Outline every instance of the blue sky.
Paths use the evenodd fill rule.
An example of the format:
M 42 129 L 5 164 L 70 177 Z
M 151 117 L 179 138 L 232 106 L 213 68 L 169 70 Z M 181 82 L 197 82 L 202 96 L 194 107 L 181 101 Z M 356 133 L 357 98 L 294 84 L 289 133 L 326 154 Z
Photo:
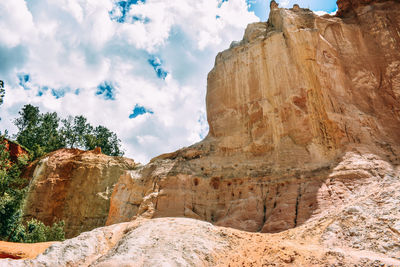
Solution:
M 337 10 L 336 1 L 328 0 L 318 0 L 298 1 L 294 1 L 290 0 L 282 1 L 277 0 L 277 3 L 279 3 L 280 7 L 287 7 L 285 8 L 291 7 L 295 4 L 299 4 L 301 8 L 308 8 L 314 11 L 324 11 L 328 13 L 331 13 Z M 267 17 L 269 13 L 269 2 L 271 1 L 265 0 L 246 0 L 250 6 L 249 10 L 255 12 L 256 15 L 263 21 L 267 20 Z
M 14 0 L 0 2 L 0 79 L 5 81 L 6 94 L 4 103 L 0 108 L 0 131 L 7 129 L 13 134 L 17 130 L 12 122 L 24 104 L 29 103 L 40 107 L 42 112 L 57 112 L 61 117 L 84 115 L 92 125 L 103 125 L 116 133 L 121 140 L 127 156 L 144 163 L 153 157 L 200 141 L 208 132 L 205 103 L 207 73 L 212 69 L 217 53 L 228 48 L 232 41 L 241 40 L 247 24 L 267 19 L 269 0 L 171 0 Z M 297 1 L 300 6 L 330 13 L 336 10 L 335 1 Z M 295 1 L 278 1 L 282 7 L 291 7 Z

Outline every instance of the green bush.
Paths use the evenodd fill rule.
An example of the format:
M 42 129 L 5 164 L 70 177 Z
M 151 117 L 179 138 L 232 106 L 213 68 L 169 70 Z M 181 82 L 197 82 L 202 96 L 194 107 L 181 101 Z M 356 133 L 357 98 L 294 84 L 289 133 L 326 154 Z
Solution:
M 64 223 L 63 221 L 53 224 L 53 226 L 46 226 L 41 222 L 35 219 L 30 220 L 25 226 L 22 219 L 22 203 L 26 194 L 27 188 L 26 180 L 20 178 L 21 171 L 28 162 L 28 157 L 24 156 L 20 157 L 17 162 L 13 163 L 9 157 L 9 153 L 6 149 L 5 143 L 3 138 L 0 134 L 0 240 L 16 242 L 26 242 L 30 243 L 34 242 L 59 241 L 64 240 L 65 236 L 64 231 Z
M 12 163 L 2 137 L 0 135 L 0 239 L 5 240 L 11 239 L 15 233 L 21 220 L 21 204 L 24 198 L 26 190 L 26 186 L 24 186 L 25 181 L 20 178 L 21 170 L 27 163 L 27 159 L 24 157 L 20 157 L 16 163 Z
M 52 241 L 61 241 L 65 239 L 64 226 L 64 221 L 54 223 L 52 227 L 44 225 L 44 223 L 40 221 L 35 219 L 31 219 L 31 220 L 27 222 L 27 226 L 26 226 L 24 238 L 24 242 L 29 243 L 45 242 Z

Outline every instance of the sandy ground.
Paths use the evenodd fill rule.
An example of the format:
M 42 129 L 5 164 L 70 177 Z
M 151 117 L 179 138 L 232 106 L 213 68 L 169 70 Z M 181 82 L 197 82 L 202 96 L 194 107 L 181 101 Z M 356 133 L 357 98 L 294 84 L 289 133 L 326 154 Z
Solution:
M 0 241 L 0 258 L 26 259 L 33 259 L 38 255 L 42 253 L 51 245 L 56 242 L 47 242 L 31 244 L 17 243 L 8 242 Z

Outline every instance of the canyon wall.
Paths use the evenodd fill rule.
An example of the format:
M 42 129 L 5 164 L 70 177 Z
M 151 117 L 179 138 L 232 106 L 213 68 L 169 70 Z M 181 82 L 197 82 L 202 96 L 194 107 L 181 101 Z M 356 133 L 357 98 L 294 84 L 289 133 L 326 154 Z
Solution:
M 76 149 L 62 149 L 46 155 L 29 166 L 25 173 L 25 177 L 31 177 L 28 191 L 23 208 L 24 219 L 36 218 L 49 225 L 64 219 L 66 237 L 69 238 L 75 236 L 84 231 L 92 230 L 97 227 L 104 226 L 108 215 L 110 198 L 113 187 L 125 170 L 135 169 L 136 165 L 133 160 L 120 157 L 112 157 L 102 154 L 99 149 L 92 151 L 83 151 Z
M 107 225 L 140 217 L 188 217 L 208 221 L 214 224 L 250 231 L 277 232 L 300 225 L 327 209 L 344 204 L 357 184 L 377 181 L 388 175 L 397 176 L 396 167 L 400 163 L 400 1 L 339 1 L 339 16 L 318 16 L 309 10 L 300 8 L 284 9 L 272 6 L 268 22 L 249 24 L 242 41 L 233 43 L 229 49 L 218 54 L 213 70 L 208 75 L 207 100 L 207 113 L 210 130 L 206 139 L 190 147 L 154 158 L 148 165 L 122 175 L 112 194 Z
M 106 266 L 271 266 L 400 266 L 400 245 L 399 241 L 400 223 L 400 177 L 392 174 L 376 179 L 341 180 L 353 190 L 341 196 L 347 203 L 343 205 L 330 207 L 301 226 L 275 234 L 250 233 L 230 228 L 218 227 L 206 222 L 185 218 L 173 218 L 141 219 L 99 228 L 81 234 L 76 238 L 54 243 L 20 244 L 0 242 L 0 266 Z M 24 256 L 25 260 L 1 259 L 2 255 Z M 344 165 L 349 163 L 345 160 Z
M 33 178 L 25 208 L 26 216 L 36 215 L 48 224 L 58 219 L 65 219 L 69 236 L 105 223 L 110 226 L 95 229 L 63 242 L 22 247 L 0 243 L 0 254 L 8 257 L 35 248 L 38 255 L 35 259 L 19 260 L 0 260 L 0 266 L 119 266 L 123 265 L 152 266 L 400 266 L 400 36 L 400 2 L 379 0 L 339 0 L 337 16 L 318 16 L 295 5 L 292 9 L 281 9 L 273 5 L 268 23 L 249 24 L 243 39 L 218 55 L 213 69 L 208 76 L 207 109 L 210 131 L 206 139 L 189 147 L 155 158 L 146 166 L 138 166 L 128 159 L 107 157 L 93 151 L 61 150 L 47 155 L 27 170 Z M 220 225 L 253 232 L 269 232 L 274 234 L 248 233 Z M 189 217 L 185 218 L 160 218 L 156 217 Z

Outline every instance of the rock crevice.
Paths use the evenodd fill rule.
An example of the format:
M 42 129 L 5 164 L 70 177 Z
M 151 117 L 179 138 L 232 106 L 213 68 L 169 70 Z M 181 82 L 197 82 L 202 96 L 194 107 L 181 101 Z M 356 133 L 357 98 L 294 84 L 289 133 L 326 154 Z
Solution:
M 331 180 L 349 153 L 369 162 L 362 166 L 350 159 L 347 172 L 342 172 L 351 180 L 366 181 L 386 174 L 390 168 L 383 168 L 379 174 L 374 173 L 375 158 L 392 166 L 400 165 L 400 105 L 398 76 L 400 41 L 395 37 L 400 30 L 400 10 L 398 1 L 380 1 L 374 2 L 340 1 L 338 16 L 317 16 L 312 11 L 298 7 L 292 9 L 272 8 L 268 22 L 249 24 L 242 41 L 233 43 L 230 48 L 217 55 L 214 68 L 209 74 L 206 99 L 209 134 L 202 142 L 175 152 L 157 157 L 149 164 L 135 171 L 135 179 L 127 179 L 127 175 L 122 176 L 111 198 L 111 208 L 107 223 L 111 224 L 141 216 L 150 217 L 182 216 L 204 220 L 220 225 L 251 231 L 277 232 L 301 225 L 331 205 L 338 205 L 343 202 L 333 194 L 339 190 Z M 123 203 L 135 203 L 138 207 Z
M 84 231 L 92 230 L 97 227 L 104 226 L 108 217 L 111 193 L 115 184 L 126 169 L 127 170 L 136 168 L 137 164 L 132 160 L 120 157 L 111 157 L 91 151 L 81 151 L 77 149 L 63 149 L 55 152 L 51 153 L 31 164 L 25 172 L 25 176 L 31 175 L 29 187 L 23 210 L 25 220 L 32 218 L 36 218 L 49 225 L 59 221 L 64 220 L 65 224 L 65 232 L 67 238 L 73 237 Z

